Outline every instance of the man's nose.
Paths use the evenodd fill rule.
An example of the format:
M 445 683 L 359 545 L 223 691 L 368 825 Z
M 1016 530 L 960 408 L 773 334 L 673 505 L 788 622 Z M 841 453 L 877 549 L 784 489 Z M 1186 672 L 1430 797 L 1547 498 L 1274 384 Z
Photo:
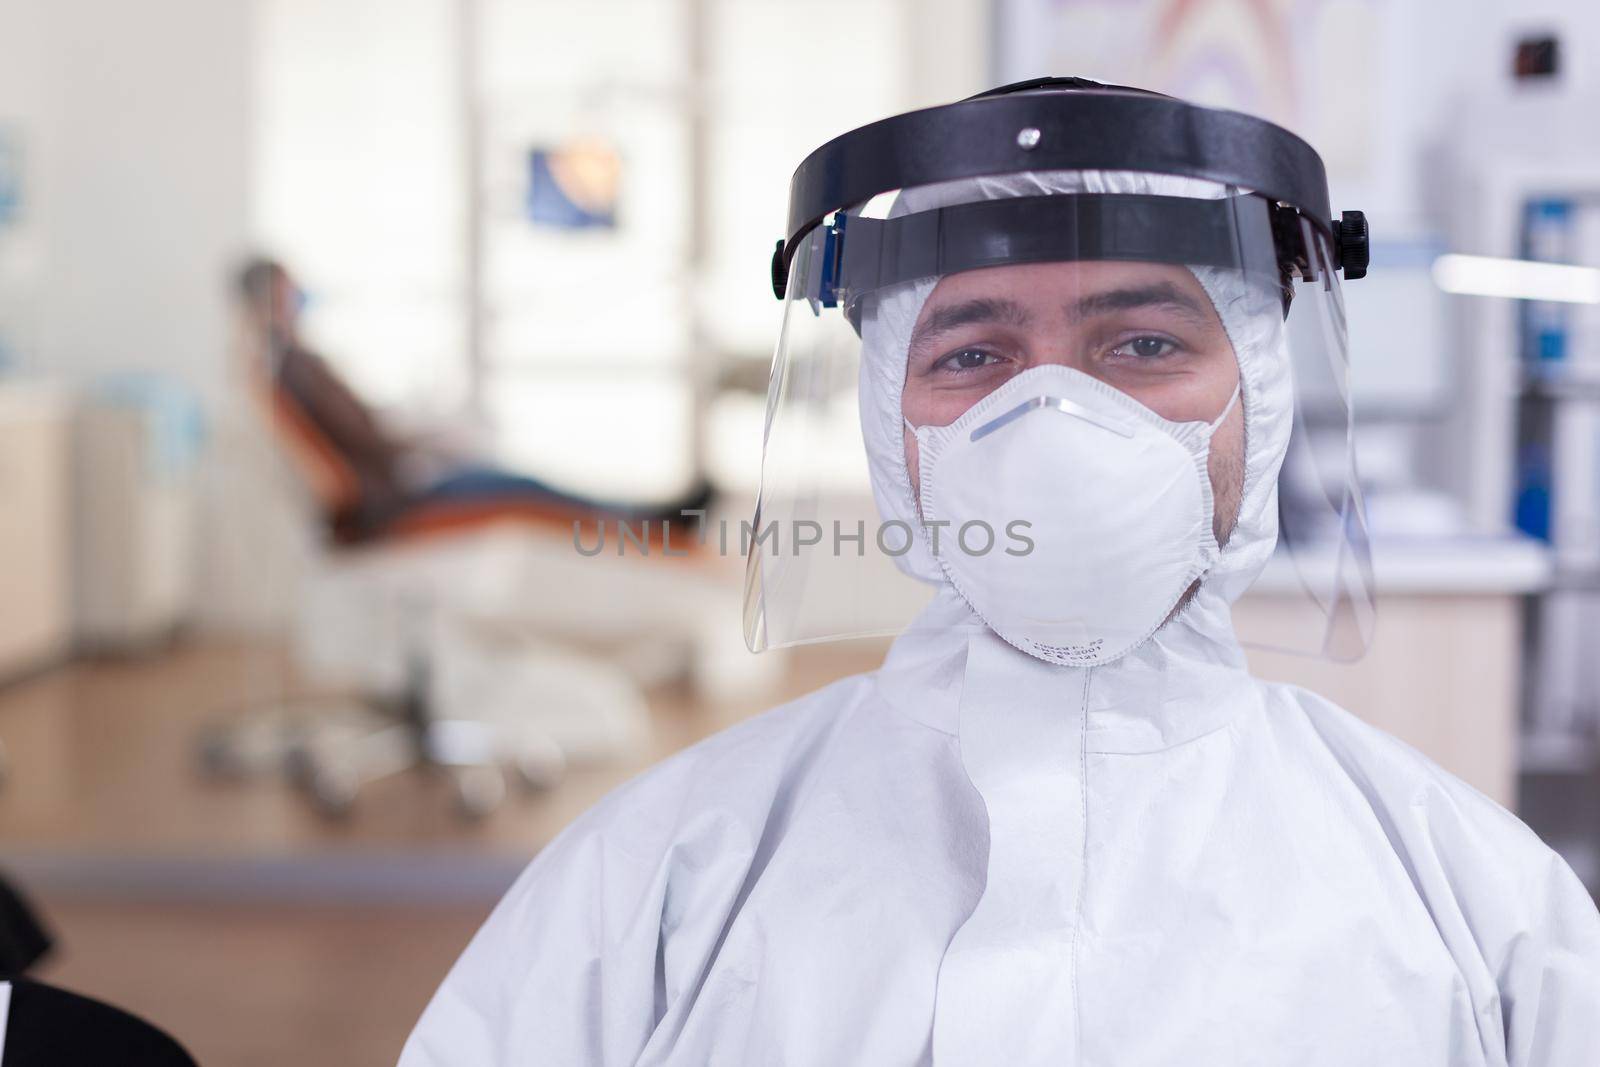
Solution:
M 1029 347 L 1027 366 L 1059 365 L 1085 372 L 1089 371 L 1079 345 L 1072 339 L 1052 337 Z

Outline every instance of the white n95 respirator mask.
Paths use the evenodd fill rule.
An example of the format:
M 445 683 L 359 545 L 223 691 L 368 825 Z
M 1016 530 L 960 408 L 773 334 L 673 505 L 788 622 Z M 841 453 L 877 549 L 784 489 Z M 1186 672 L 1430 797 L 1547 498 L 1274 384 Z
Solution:
M 1213 422 L 1171 422 L 1110 385 L 1072 368 L 1051 364 L 1019 373 L 947 426 L 910 427 L 919 444 L 920 506 L 925 533 L 948 580 L 993 631 L 1019 649 L 1044 660 L 1067 665 L 1096 665 L 1115 660 L 1148 638 L 1168 618 L 1188 588 L 1214 564 L 1220 551 L 1213 528 L 1213 492 L 1207 468 L 1211 438 L 1238 399 L 1238 389 Z

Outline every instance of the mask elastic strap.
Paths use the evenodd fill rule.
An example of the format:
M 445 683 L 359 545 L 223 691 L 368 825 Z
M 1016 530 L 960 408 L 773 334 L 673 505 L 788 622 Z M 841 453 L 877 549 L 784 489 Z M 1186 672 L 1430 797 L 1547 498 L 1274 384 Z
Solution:
M 1227 404 L 1219 416 L 1208 424 L 1208 429 L 1213 434 L 1228 417 L 1241 398 L 1241 387 L 1236 385 Z

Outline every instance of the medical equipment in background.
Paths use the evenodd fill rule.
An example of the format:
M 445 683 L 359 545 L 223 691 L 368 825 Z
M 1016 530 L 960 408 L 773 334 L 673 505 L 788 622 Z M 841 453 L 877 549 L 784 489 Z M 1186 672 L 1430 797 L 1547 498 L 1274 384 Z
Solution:
M 296 585 L 291 657 L 296 671 L 318 687 L 359 697 L 305 696 L 227 716 L 201 737 L 201 763 L 219 775 L 285 770 L 325 813 L 347 813 L 365 783 L 418 766 L 441 769 L 451 777 L 459 810 L 470 817 L 488 814 L 505 796 L 507 779 L 538 789 L 559 782 L 567 764 L 638 758 L 650 737 L 641 685 L 685 675 L 705 694 L 725 694 L 766 681 L 781 664 L 763 664 L 743 652 L 736 627 L 739 590 L 734 560 L 663 558 L 659 551 L 591 559 L 575 550 L 571 523 L 444 506 L 373 542 L 338 546 L 317 516 L 351 478 L 332 449 L 247 353 L 248 389 L 269 443 L 272 471 L 254 473 L 311 530 L 306 573 L 285 577 Z
M 1600 618 L 1600 182 L 1562 194 L 1553 189 L 1524 199 L 1518 252 L 1525 263 L 1587 264 L 1594 283 L 1589 293 L 1545 292 L 1545 298 L 1520 301 L 1516 350 L 1521 372 L 1517 405 L 1513 513 L 1518 529 L 1550 545 L 1555 563 L 1555 580 L 1530 613 L 1530 637 L 1533 650 L 1526 755 L 1529 766 L 1595 769 L 1600 747 L 1600 671 L 1590 650 Z
M 458 812 L 471 817 L 485 816 L 503 801 L 508 775 L 533 788 L 558 780 L 565 756 L 544 735 L 526 729 L 509 736 L 480 719 L 445 719 L 435 702 L 432 632 L 440 613 L 435 594 L 445 582 L 424 573 L 437 556 L 411 556 L 411 566 L 387 566 L 389 553 L 370 548 L 356 554 L 367 581 L 353 585 L 354 604 L 339 614 L 331 637 L 357 661 L 335 676 L 303 668 L 304 656 L 290 657 L 317 688 L 307 696 L 302 680 L 285 681 L 289 694 L 281 700 L 226 713 L 201 733 L 197 752 L 202 769 L 216 778 L 283 773 L 304 790 L 320 812 L 336 817 L 350 813 L 364 784 L 416 767 L 439 768 L 451 777 Z M 326 614 L 327 604 L 310 599 L 315 583 L 341 573 L 342 557 L 317 515 L 324 512 L 319 499 L 351 476 L 309 424 L 286 415 L 287 399 L 258 349 L 247 343 L 242 374 L 248 396 L 243 417 L 256 416 L 272 466 L 247 472 L 279 507 L 303 520 L 308 573 L 280 576 L 295 584 L 293 635 L 298 650 L 313 645 L 328 632 L 305 638 L 305 624 Z
M 1600 658 L 1592 654 L 1593 635 L 1600 624 L 1600 142 L 1582 132 L 1590 129 L 1600 96 L 1563 74 L 1559 39 L 1543 34 L 1516 41 L 1508 68 L 1516 77 L 1486 80 L 1453 110 L 1463 127 L 1444 131 L 1435 176 L 1441 190 L 1436 202 L 1452 254 L 1438 259 L 1433 277 L 1451 302 L 1451 351 L 1455 353 L 1459 393 L 1445 443 L 1474 527 L 1487 533 L 1512 527 L 1548 545 L 1555 571 L 1547 589 L 1528 599 L 1521 760 L 1526 772 L 1583 775 L 1600 768 Z

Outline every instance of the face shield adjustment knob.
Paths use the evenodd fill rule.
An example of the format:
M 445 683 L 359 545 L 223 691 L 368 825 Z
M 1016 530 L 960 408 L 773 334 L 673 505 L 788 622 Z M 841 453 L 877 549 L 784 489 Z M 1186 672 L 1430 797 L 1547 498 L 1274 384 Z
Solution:
M 1366 276 L 1370 260 L 1369 228 L 1364 213 L 1360 211 L 1344 211 L 1333 224 L 1336 240 L 1336 256 L 1346 282 Z
M 774 296 L 782 301 L 786 293 L 788 268 L 784 260 L 785 240 L 779 239 L 776 244 L 771 263 L 771 278 Z

